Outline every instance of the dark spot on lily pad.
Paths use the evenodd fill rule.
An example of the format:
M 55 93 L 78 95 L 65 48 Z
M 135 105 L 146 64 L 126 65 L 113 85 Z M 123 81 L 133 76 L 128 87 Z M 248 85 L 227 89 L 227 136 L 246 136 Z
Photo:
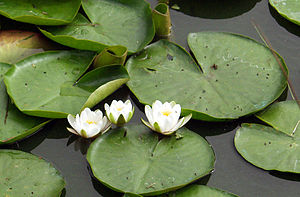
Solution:
M 173 61 L 173 56 L 169 54 L 167 54 L 167 56 L 168 60 Z

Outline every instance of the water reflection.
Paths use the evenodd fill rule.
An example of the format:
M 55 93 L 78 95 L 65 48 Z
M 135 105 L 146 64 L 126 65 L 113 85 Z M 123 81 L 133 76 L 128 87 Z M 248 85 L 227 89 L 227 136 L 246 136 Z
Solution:
M 122 195 L 123 194 L 114 191 L 110 189 L 104 185 L 93 176 L 90 166 L 88 165 L 87 167 L 91 178 L 91 182 L 92 182 L 94 188 L 100 195 L 105 197 L 106 196 L 121 197 Z
M 68 143 L 67 141 L 67 146 L 68 146 L 73 143 L 74 143 L 74 149 L 75 151 L 79 151 L 82 153 L 80 154 L 86 155 L 88 149 L 93 140 L 94 139 L 86 139 L 79 136 L 73 135 L 72 134 L 69 138 Z
M 287 180 L 300 182 L 300 174 L 292 173 L 285 172 L 275 171 L 269 171 L 269 174 L 278 178 Z
M 300 30 L 299 26 L 291 22 L 283 17 L 269 4 L 268 7 L 269 5 L 269 10 L 272 16 L 274 17 L 278 24 L 284 28 L 291 33 L 299 37 L 300 37 Z
M 45 139 L 47 135 L 47 126 L 44 126 L 46 127 L 40 129 L 32 135 L 28 136 L 20 141 L 18 141 L 12 144 L 1 146 L 0 148 L 7 149 L 12 149 L 19 150 L 27 152 L 30 152 L 41 144 Z
M 202 17 L 200 18 L 218 19 L 231 18 L 237 16 L 238 16 L 249 11 L 250 10 L 255 6 L 257 2 L 262 1 L 260 0 L 225 0 L 184 0 L 186 1 L 178 0 L 170 0 L 170 7 L 176 8 L 178 6 L 177 10 L 191 16 Z

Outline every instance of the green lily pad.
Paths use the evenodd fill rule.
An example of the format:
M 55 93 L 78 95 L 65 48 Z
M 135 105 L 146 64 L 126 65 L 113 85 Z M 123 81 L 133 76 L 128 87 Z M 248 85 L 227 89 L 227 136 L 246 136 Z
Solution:
M 0 104 L 1 102 L 0 109 L 0 145 L 14 142 L 23 138 L 33 133 L 46 124 L 48 121 L 44 119 L 40 118 L 27 116 L 19 111 L 10 101 L 6 92 L 6 88 L 3 80 L 3 76 L 11 67 L 9 64 L 0 63 Z
M 44 27 L 40 29 L 43 34 L 55 41 L 64 45 L 79 49 L 87 50 L 100 51 L 106 47 L 109 46 L 121 45 L 127 47 L 129 52 L 132 53 L 142 50 L 147 44 L 151 42 L 155 34 L 150 5 L 143 0 L 119 1 L 121 0 L 84 0 L 82 3 L 83 8 L 89 18 L 89 20 L 79 13 L 71 24 L 63 27 Z
M 7 197 L 32 196 L 55 197 L 59 197 L 65 185 L 64 179 L 61 175 L 52 165 L 41 158 L 28 153 L 16 150 L 10 150 L 0 149 L 0 191 L 1 195 Z
M 79 77 L 87 70 L 95 55 L 93 52 L 81 51 L 53 51 L 37 54 L 29 57 L 15 64 L 6 74 L 4 79 L 8 93 L 13 100 L 16 106 L 24 113 L 35 116 L 54 118 L 64 118 L 69 114 L 77 114 L 83 106 L 89 107 L 93 106 L 117 89 L 124 83 L 128 82 L 128 76 L 126 70 L 122 66 L 106 67 L 105 66 L 91 71 L 84 76 L 76 83 Z
M 300 4 L 299 0 L 269 0 L 269 2 L 271 5 L 271 6 L 275 8 L 279 14 L 288 20 L 298 25 L 300 25 Z
M 296 102 L 289 101 L 278 103 L 273 105 L 262 114 L 258 116 L 264 121 L 265 121 L 274 127 L 274 128 L 267 126 L 256 124 L 242 124 L 242 127 L 236 132 L 235 139 L 235 146 L 238 152 L 249 162 L 258 167 L 268 170 L 276 170 L 286 172 L 300 173 L 300 151 L 300 110 L 298 107 Z
M 215 156 L 211 147 L 202 137 L 191 131 L 185 128 L 181 128 L 178 132 L 184 137 L 178 140 L 175 135 L 164 137 L 159 140 L 159 135 L 153 132 L 143 125 L 131 125 L 126 127 L 112 130 L 95 140 L 88 149 L 87 159 L 92 169 L 94 176 L 107 186 L 117 191 L 125 193 L 131 193 L 143 195 L 156 195 L 180 188 L 206 175 L 211 172 L 214 166 Z
M 297 125 L 300 120 L 300 110 L 296 101 L 283 101 L 285 102 L 280 102 L 272 105 L 265 110 L 260 113 L 256 114 L 257 117 L 263 121 L 267 123 L 277 130 L 281 131 L 289 135 L 298 134 L 300 137 L 300 126 L 296 128 Z M 296 132 L 297 129 L 299 129 L 299 132 Z
M 131 90 L 142 104 L 151 104 L 157 99 L 163 101 L 174 101 L 182 106 L 183 116 L 192 113 L 194 119 L 198 119 L 212 121 L 230 119 L 235 119 L 258 111 L 264 108 L 278 98 L 286 87 L 286 80 L 278 64 L 271 51 L 265 46 L 249 38 L 242 36 L 228 33 L 206 32 L 189 34 L 188 43 L 198 62 L 201 66 L 201 69 L 186 51 L 181 47 L 166 40 L 159 41 L 151 45 L 137 55 L 130 58 L 127 62 L 126 67 L 131 79 L 127 84 Z M 281 60 L 285 67 L 283 60 Z
M 80 7 L 81 0 L 71 0 L 73 1 L 65 0 L 49 0 L 45 1 L 35 0 L 28 0 L 24 1 L 14 0 L 0 0 L 0 14 L 11 19 L 22 22 L 35 24 L 40 25 L 61 25 L 70 23 L 73 19 L 77 13 Z
M 203 185 L 191 185 L 187 187 L 186 187 L 176 191 L 176 192 L 169 193 L 167 196 L 170 197 L 238 197 L 235 195 L 230 193 L 214 188 Z M 163 195 L 160 197 L 164 197 L 167 195 Z
M 13 64 L 24 58 L 34 54 L 42 52 L 46 50 L 54 49 L 58 49 L 59 47 L 55 44 L 47 39 L 41 34 L 40 33 L 24 31 L 12 30 L 9 30 L 5 31 L 1 31 L 0 34 L 0 62 L 8 63 L 9 64 Z

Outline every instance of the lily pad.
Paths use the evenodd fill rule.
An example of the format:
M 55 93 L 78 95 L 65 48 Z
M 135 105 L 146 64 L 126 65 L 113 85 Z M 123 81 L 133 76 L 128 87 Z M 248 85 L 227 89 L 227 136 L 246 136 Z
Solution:
M 29 57 L 15 64 L 6 74 L 4 79 L 8 93 L 18 108 L 24 113 L 35 116 L 54 118 L 64 118 L 69 114 L 77 114 L 83 106 L 89 107 L 93 106 L 117 89 L 124 83 L 128 82 L 128 76 L 126 70 L 122 66 L 106 67 L 105 66 L 89 72 L 76 83 L 79 77 L 87 70 L 95 55 L 93 52 L 81 51 L 53 51 L 37 54 Z
M 202 137 L 191 131 L 185 128 L 181 128 L 178 132 L 184 137 L 176 140 L 176 136 L 168 136 L 161 139 L 159 135 L 153 132 L 143 125 L 131 125 L 123 128 L 118 128 L 110 131 L 94 141 L 88 150 L 87 157 L 95 177 L 107 186 L 117 191 L 125 193 L 131 193 L 143 195 L 156 195 L 180 188 L 206 175 L 211 172 L 214 166 L 215 157 L 212 148 Z
M 300 25 L 300 4 L 299 0 L 269 0 L 269 2 L 271 5 L 271 6 L 275 8 L 279 14 L 288 20 L 298 25 Z
M 73 19 L 77 13 L 79 9 L 81 4 L 81 0 L 50 0 L 44 1 L 36 0 L 28 0 L 24 1 L 14 0 L 0 0 L 0 14 L 11 19 L 22 22 L 35 24 L 40 25 L 61 25 L 70 23 Z
M 290 101 L 275 104 L 265 111 L 263 114 L 259 115 L 262 120 L 265 121 L 274 127 L 274 128 L 267 126 L 256 124 L 242 124 L 242 127 L 236 132 L 235 139 L 235 146 L 238 152 L 249 162 L 258 167 L 268 170 L 276 170 L 286 172 L 300 173 L 300 151 L 300 110 L 296 102 Z
M 61 175 L 52 165 L 41 158 L 28 153 L 16 150 L 10 150 L 0 149 L 0 191 L 1 195 L 6 197 L 11 196 L 33 196 L 54 197 L 58 197 L 60 196 L 65 185 L 64 179 Z
M 24 58 L 34 54 L 42 52 L 46 50 L 54 49 L 58 49 L 59 47 L 55 44 L 46 38 L 41 34 L 40 33 L 24 31 L 12 30 L 8 30 L 6 31 L 0 31 L 0 62 L 8 63 L 9 64 L 13 64 Z
M 63 27 L 44 27 L 40 29 L 43 34 L 55 41 L 64 45 L 79 49 L 87 50 L 100 51 L 106 47 L 109 46 L 121 45 L 127 47 L 129 52 L 132 53 L 142 50 L 147 44 L 151 42 L 155 34 L 150 5 L 143 0 L 119 1 L 121 0 L 85 0 L 81 2 L 83 7 L 89 19 L 89 20 L 79 13 L 71 24 Z
M 127 84 L 131 90 L 142 104 L 151 104 L 157 99 L 163 101 L 174 101 L 182 106 L 183 116 L 192 113 L 194 119 L 198 119 L 210 121 L 218 121 L 228 119 L 235 119 L 259 111 L 267 106 L 279 97 L 286 87 L 286 80 L 278 64 L 271 51 L 265 46 L 249 38 L 243 36 L 227 33 L 207 32 L 189 34 L 188 41 L 190 47 L 201 67 L 201 69 L 188 53 L 181 47 L 166 40 L 159 41 L 151 45 L 137 55 L 130 58 L 126 65 L 128 71 L 131 79 Z M 282 59 L 281 60 L 283 65 L 285 65 Z
M 6 88 L 3 80 L 3 76 L 11 67 L 9 64 L 0 63 L 0 104 L 1 102 L 0 109 L 0 145 L 14 142 L 23 138 L 33 133 L 47 123 L 48 121 L 45 119 L 34 117 L 27 116 L 19 111 L 10 101 L 6 92 Z
M 218 189 L 203 185 L 190 185 L 190 186 L 183 188 L 175 192 L 169 193 L 166 197 L 206 197 L 238 197 L 235 195 Z M 163 194 L 161 197 L 165 197 Z

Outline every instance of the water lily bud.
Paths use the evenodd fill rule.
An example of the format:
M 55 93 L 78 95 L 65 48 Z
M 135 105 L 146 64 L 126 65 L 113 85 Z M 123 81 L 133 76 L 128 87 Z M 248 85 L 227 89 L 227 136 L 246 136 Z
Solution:
M 118 125 L 116 126 L 121 126 L 126 123 L 129 122 L 132 117 L 134 113 L 134 108 L 131 103 L 130 100 L 128 100 L 124 103 L 120 99 L 119 101 L 113 100 L 110 106 L 109 106 L 106 102 L 104 106 L 105 108 L 106 114 L 108 118 L 112 123 Z
M 78 113 L 75 117 L 70 114 L 69 114 L 67 118 L 69 123 L 73 128 L 67 128 L 69 131 L 77 135 L 79 135 L 85 138 L 91 138 L 101 133 L 102 134 L 106 132 L 110 127 L 111 123 L 108 120 L 106 116 L 103 116 L 103 114 L 100 110 L 92 111 L 88 108 L 86 108 L 81 112 L 80 116 Z
M 157 100 L 152 104 L 152 108 L 148 105 L 145 106 L 145 113 L 149 123 L 142 119 L 142 122 L 151 129 L 164 135 L 170 135 L 183 126 L 191 119 L 192 115 L 193 114 L 190 114 L 180 119 L 179 119 L 181 111 L 181 106 L 173 101 L 169 103 L 170 102 L 165 102 L 164 104 L 160 103 L 162 102 Z

